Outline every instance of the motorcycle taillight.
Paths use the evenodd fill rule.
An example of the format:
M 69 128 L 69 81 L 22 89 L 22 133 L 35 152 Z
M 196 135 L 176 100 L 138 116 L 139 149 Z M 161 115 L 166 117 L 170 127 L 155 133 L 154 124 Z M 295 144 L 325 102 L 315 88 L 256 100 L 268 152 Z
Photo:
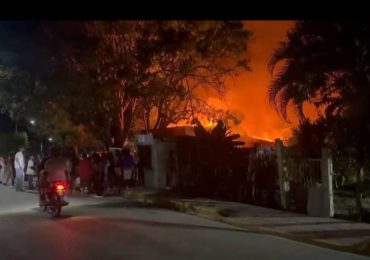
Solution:
M 56 186 L 56 190 L 64 190 L 65 189 L 64 185 L 60 184 L 59 184 Z
M 56 191 L 61 191 L 65 190 L 66 186 L 66 184 L 62 182 L 56 182 L 55 184 L 54 182 L 54 187 Z

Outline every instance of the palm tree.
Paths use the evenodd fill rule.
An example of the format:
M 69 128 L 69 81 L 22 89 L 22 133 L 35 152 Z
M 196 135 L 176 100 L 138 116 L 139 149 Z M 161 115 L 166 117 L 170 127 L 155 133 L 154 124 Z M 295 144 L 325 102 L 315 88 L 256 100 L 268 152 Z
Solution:
M 310 120 L 306 119 L 301 121 L 297 127 L 293 129 L 293 136 L 296 141 L 299 151 L 301 157 L 310 158 L 319 158 L 321 155 L 321 148 L 325 143 L 327 135 L 326 133 L 326 126 L 323 120 L 315 122 L 311 122 Z
M 269 88 L 269 100 L 283 118 L 288 121 L 287 108 L 291 103 L 300 119 L 304 121 L 303 104 L 307 102 L 325 110 L 324 119 L 330 122 L 330 133 L 334 138 L 338 142 L 343 146 L 354 148 L 358 163 L 358 175 L 356 179 L 360 180 L 360 171 L 364 166 L 364 159 L 370 150 L 370 144 L 367 137 L 370 133 L 370 106 L 368 101 L 370 97 L 370 24 L 361 22 L 323 22 L 301 21 L 296 23 L 293 29 L 288 32 L 286 41 L 280 43 L 279 47 L 275 50 L 269 62 L 269 68 L 274 77 Z M 362 212 L 361 200 L 357 200 L 358 210 Z M 276 72 L 277 66 L 281 69 Z
M 364 93 L 369 96 L 369 81 L 368 76 L 370 72 L 370 24 L 356 23 L 322 22 L 304 22 L 297 22 L 294 28 L 288 32 L 286 41 L 280 43 L 279 47 L 275 50 L 268 64 L 270 70 L 273 75 L 277 66 L 282 66 L 274 78 L 269 88 L 269 99 L 271 103 L 279 112 L 283 118 L 287 120 L 287 109 L 289 102 L 293 105 L 300 118 L 304 118 L 303 109 L 303 102 L 309 102 L 319 107 L 324 105 L 326 114 L 340 114 L 346 109 L 353 105 L 353 100 L 365 100 Z
M 231 190 L 230 187 L 235 186 L 234 183 L 237 179 L 236 175 L 240 174 L 233 169 L 239 165 L 242 158 L 242 151 L 237 148 L 245 144 L 241 141 L 237 141 L 241 136 L 237 134 L 232 134 L 230 130 L 226 127 L 224 123 L 220 120 L 213 129 L 207 130 L 196 118 L 192 121 L 195 125 L 194 130 L 197 139 L 198 147 L 198 181 L 199 187 L 204 194 L 210 196 L 218 194 L 222 190 Z

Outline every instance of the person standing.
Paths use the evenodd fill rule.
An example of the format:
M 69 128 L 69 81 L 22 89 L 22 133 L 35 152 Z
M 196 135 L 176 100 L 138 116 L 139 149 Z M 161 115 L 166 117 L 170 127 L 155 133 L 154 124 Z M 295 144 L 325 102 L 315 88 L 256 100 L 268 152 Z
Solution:
M 134 161 L 132 178 L 133 186 L 137 186 L 139 182 L 139 173 L 138 169 L 139 163 L 139 159 L 137 151 L 134 151 L 133 154 L 133 161 Z
M 34 162 L 35 170 L 35 174 L 38 173 L 38 169 L 40 165 L 42 158 L 43 157 L 39 154 L 38 153 L 36 157 L 35 155 Z
M 104 173 L 104 167 L 102 159 L 100 155 L 96 153 L 95 152 L 92 156 L 93 176 L 93 189 L 95 194 L 100 197 L 103 195 L 103 191 Z
M 16 175 L 15 169 L 14 167 L 15 161 L 14 157 L 16 156 L 10 156 L 11 173 L 11 186 L 13 189 L 15 185 L 15 181 Z
M 131 185 L 132 187 L 132 181 L 133 173 L 134 161 L 133 157 L 131 154 L 129 149 L 124 149 L 123 152 L 123 166 L 122 164 L 123 172 L 123 184 L 125 191 L 125 192 L 127 196 L 128 189 Z
M 70 154 L 69 156 L 71 165 L 70 180 L 70 188 L 71 192 L 75 191 L 78 186 L 77 185 L 78 174 L 77 171 L 77 166 L 79 162 L 79 160 L 78 155 L 77 155 L 75 150 L 73 149 L 71 149 Z
M 86 154 L 84 152 L 82 155 L 82 160 L 80 160 L 77 166 L 77 172 L 79 173 L 81 190 L 81 194 L 88 194 L 91 180 L 93 172 L 93 168 L 91 163 Z
M 9 156 L 4 162 L 4 170 L 3 181 L 3 185 L 7 185 L 10 184 L 11 186 L 12 172 L 11 160 Z
M 25 164 L 24 153 L 23 155 L 24 148 L 22 145 L 19 149 L 19 151 L 15 154 L 14 161 L 14 166 L 16 175 L 15 178 L 15 190 L 18 191 L 24 191 L 24 187 L 23 187 L 25 172 L 24 173 Z
M 114 165 L 114 175 L 115 180 L 113 190 L 114 195 L 119 195 L 123 186 L 123 181 L 122 170 L 123 172 L 122 163 L 121 152 L 118 150 L 115 151 L 114 161 L 113 165 Z
M 4 178 L 5 166 L 5 162 L 3 158 L 4 157 L 0 157 L 0 184 L 3 183 Z
M 116 179 L 114 163 L 114 157 L 112 153 L 110 151 L 107 155 L 107 162 L 106 166 L 107 178 L 108 183 L 107 184 L 107 190 L 106 194 L 109 195 L 113 195 L 115 190 L 116 184 Z
M 27 168 L 26 172 L 28 183 L 28 188 L 30 189 L 34 189 L 34 184 L 33 186 L 34 178 L 35 174 L 36 174 L 35 170 L 35 166 L 34 157 L 32 154 L 29 159 L 27 164 Z

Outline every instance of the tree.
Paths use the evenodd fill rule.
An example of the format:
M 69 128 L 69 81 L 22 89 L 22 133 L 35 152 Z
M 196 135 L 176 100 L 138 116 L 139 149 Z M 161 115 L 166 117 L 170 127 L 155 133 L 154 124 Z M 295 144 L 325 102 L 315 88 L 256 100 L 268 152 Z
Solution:
M 243 55 L 246 50 L 246 44 L 250 34 L 247 30 L 243 29 L 242 23 L 238 22 L 170 22 L 166 23 L 161 23 L 156 34 L 160 36 L 156 44 L 160 51 L 156 58 L 156 67 L 160 68 L 160 74 L 164 82 L 157 86 L 167 91 L 160 91 L 161 95 L 156 95 L 155 103 L 155 107 L 157 118 L 154 128 L 162 128 L 171 123 L 175 123 L 182 119 L 189 117 L 194 112 L 192 104 L 196 97 L 194 90 L 199 87 L 207 87 L 222 95 L 226 89 L 224 82 L 225 76 L 235 76 L 240 69 L 249 70 L 248 62 Z
M 302 158 L 321 158 L 321 148 L 326 144 L 327 140 L 326 140 L 328 129 L 326 128 L 325 119 L 322 119 L 312 123 L 309 119 L 306 119 L 301 121 L 297 127 L 293 131 L 293 138 L 296 140 L 296 144 L 299 150 L 299 156 Z
M 0 46 L 0 104 L 3 110 L 8 111 L 16 121 L 19 117 L 24 116 L 26 112 L 33 109 L 37 111 L 40 106 L 36 96 L 41 87 L 41 80 L 45 80 L 52 73 L 53 63 L 52 55 L 40 43 L 42 32 L 40 24 L 36 22 L 2 22 L 0 25 L 0 35 L 2 39 Z
M 27 134 L 23 133 L 14 134 L 10 133 L 4 133 L 0 132 L 0 154 L 3 156 L 7 154 L 16 152 L 19 148 L 21 145 L 25 147 L 28 143 L 27 138 Z
M 30 118 L 34 119 L 37 123 L 33 126 L 33 130 L 37 131 L 39 137 L 44 136 L 52 136 L 56 142 L 61 142 L 69 138 L 68 136 L 75 136 L 80 132 L 78 126 L 73 124 L 67 110 L 71 104 L 68 98 L 69 90 L 72 89 L 71 85 L 70 78 L 67 74 L 67 69 L 63 60 L 61 54 L 50 39 L 48 32 L 57 25 L 54 23 L 30 22 L 2 22 L 0 25 L 0 35 L 3 40 L 0 42 L 0 108 L 5 112 L 9 114 L 15 122 L 15 130 L 17 133 L 19 120 L 28 122 Z
M 78 25 L 82 28 L 80 38 L 89 43 L 81 47 L 79 42 L 70 41 L 65 51 L 69 61 L 71 70 L 81 79 L 85 81 L 81 86 L 91 93 L 91 87 L 101 90 L 100 95 L 104 97 L 95 99 L 95 108 L 102 107 L 103 118 L 107 113 L 110 119 L 117 119 L 123 136 L 124 140 L 135 121 L 134 115 L 140 110 L 146 129 L 153 129 L 163 128 L 184 118 L 188 118 L 192 111 L 192 98 L 195 88 L 201 86 L 211 87 L 221 93 L 225 90 L 224 76 L 235 76 L 240 69 L 249 69 L 247 60 L 243 59 L 250 33 L 244 29 L 241 22 L 161 22 L 139 21 L 125 21 L 123 22 L 85 22 Z M 150 118 L 155 117 L 152 126 Z M 68 27 L 72 24 L 61 24 Z M 108 122 L 107 116 L 103 122 Z
M 63 111 L 55 115 L 66 115 L 65 122 L 69 121 L 75 125 L 84 125 L 101 138 L 107 136 L 106 128 L 110 124 L 119 126 L 122 144 L 133 126 L 142 120 L 147 130 L 163 128 L 193 116 L 194 112 L 193 102 L 196 98 L 194 89 L 201 87 L 212 89 L 221 95 L 226 90 L 224 80 L 226 76 L 234 76 L 242 70 L 249 70 L 248 62 L 245 58 L 246 45 L 250 35 L 241 22 L 200 22 L 180 21 L 176 22 L 142 21 L 100 22 L 88 22 L 8 22 L 0 24 L 0 32 L 5 40 L 1 44 L 1 50 L 12 55 L 3 55 L 0 74 L 5 81 L 1 90 L 5 101 L 1 103 L 5 110 L 24 117 L 41 112 L 48 114 L 40 116 L 49 118 L 56 111 Z M 18 57 L 10 63 L 5 63 L 6 57 Z M 17 100 L 9 98 L 14 96 Z
M 217 125 L 218 121 L 222 121 L 228 129 L 229 129 L 236 126 L 241 123 L 240 122 L 240 121 L 236 115 L 228 110 L 220 108 L 218 108 L 215 106 L 211 105 L 199 98 L 195 98 L 193 102 L 193 109 L 195 117 L 199 119 L 202 122 L 208 122 L 208 126 L 213 126 Z M 189 122 L 190 124 L 190 119 Z
M 15 119 L 15 132 L 18 132 L 17 124 L 19 117 L 23 115 L 26 111 L 26 108 L 32 95 L 32 82 L 30 85 L 30 74 L 26 71 L 19 69 L 14 63 L 10 64 L 15 61 L 7 60 L 11 54 L 2 52 L 0 55 L 0 63 L 1 61 L 0 70 L 0 107 L 3 112 L 9 113 L 11 117 Z
M 2 110 L 9 113 L 13 118 L 17 118 L 24 113 L 32 95 L 36 83 L 35 74 L 31 73 L 34 71 L 30 62 L 31 59 L 35 57 L 30 53 L 37 51 L 34 45 L 29 42 L 29 34 L 25 34 L 25 27 L 20 25 L 19 23 L 5 22 L 0 23 L 0 34 L 3 40 L 0 44 L 0 105 Z M 26 48 L 26 41 L 31 45 Z M 29 28 L 30 30 L 34 27 L 30 26 Z
M 370 146 L 369 142 L 370 126 L 369 104 L 370 92 L 369 82 L 370 78 L 370 33 L 370 24 L 361 22 L 317 22 L 305 21 L 296 23 L 295 27 L 288 33 L 287 40 L 281 43 L 270 59 L 269 66 L 272 73 L 277 66 L 282 66 L 278 73 L 276 73 L 269 89 L 269 100 L 287 121 L 287 106 L 292 104 L 299 117 L 304 119 L 303 108 L 304 102 L 308 102 L 325 111 L 323 117 L 328 124 L 328 135 L 333 141 L 332 148 L 341 148 L 342 152 L 349 149 L 352 155 L 356 158 L 358 186 L 361 186 L 361 173 L 366 165 L 364 160 L 369 153 Z M 357 197 L 357 206 L 359 210 L 359 220 L 362 216 L 362 209 L 359 191 Z
M 222 194 L 226 189 L 229 192 L 236 192 L 238 191 L 234 188 L 241 183 L 235 183 L 235 181 L 240 180 L 240 173 L 238 170 L 238 166 L 245 162 L 242 152 L 239 148 L 245 143 L 237 140 L 241 137 L 237 134 L 232 134 L 222 121 L 218 121 L 215 127 L 209 130 L 204 127 L 198 119 L 194 119 L 193 122 L 195 125 L 194 130 L 196 137 L 198 147 L 197 162 L 197 176 L 195 177 L 198 188 L 205 195 L 209 196 Z M 235 189 L 230 189 L 231 187 Z

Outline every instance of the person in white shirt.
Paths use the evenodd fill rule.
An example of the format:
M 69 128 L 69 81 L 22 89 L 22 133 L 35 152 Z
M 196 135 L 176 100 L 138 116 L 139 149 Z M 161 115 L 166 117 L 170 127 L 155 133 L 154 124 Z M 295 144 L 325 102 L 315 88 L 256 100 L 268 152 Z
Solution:
M 33 180 L 34 182 L 34 178 L 36 171 L 35 173 L 35 168 L 34 157 L 31 155 L 29 159 L 27 164 L 27 168 L 26 173 L 28 181 L 28 188 L 30 189 L 34 189 Z
M 15 190 L 18 191 L 24 191 L 24 187 L 23 186 L 25 173 L 24 171 L 25 165 L 24 154 L 23 156 L 24 147 L 20 146 L 19 150 L 15 155 L 14 166 L 16 174 L 15 183 Z

